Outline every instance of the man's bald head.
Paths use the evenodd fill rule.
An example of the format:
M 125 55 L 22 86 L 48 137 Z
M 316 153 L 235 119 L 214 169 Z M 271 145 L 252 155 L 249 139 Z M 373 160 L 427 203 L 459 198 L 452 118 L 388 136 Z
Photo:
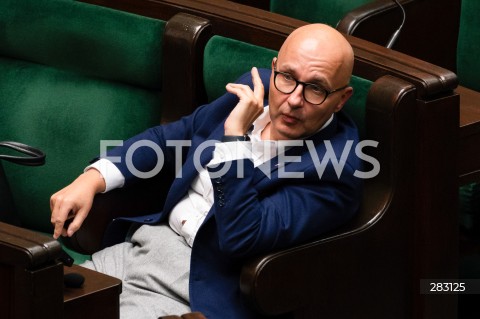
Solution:
M 331 80 L 335 82 L 335 86 L 348 83 L 353 69 L 354 56 L 352 47 L 342 34 L 335 29 L 325 24 L 308 24 L 297 29 L 292 32 L 285 41 L 280 50 L 278 55 L 279 61 L 284 56 L 292 53 L 305 55 L 311 59 L 319 59 L 331 63 L 334 68 L 335 74 Z

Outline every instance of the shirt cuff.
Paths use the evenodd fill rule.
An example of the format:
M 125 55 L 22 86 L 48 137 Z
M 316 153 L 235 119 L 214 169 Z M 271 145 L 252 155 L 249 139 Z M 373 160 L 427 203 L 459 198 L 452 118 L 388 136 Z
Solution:
M 237 160 L 244 159 L 252 159 L 252 143 L 248 141 L 233 141 L 235 142 L 215 143 L 215 148 L 213 152 L 213 156 L 211 161 L 206 166 L 215 166 L 221 163 Z
M 116 188 L 122 188 L 125 182 L 125 178 L 119 169 L 110 161 L 106 159 L 99 159 L 99 160 L 88 166 L 84 170 L 84 172 L 88 170 L 93 168 L 99 171 L 105 181 L 106 187 L 104 193 Z

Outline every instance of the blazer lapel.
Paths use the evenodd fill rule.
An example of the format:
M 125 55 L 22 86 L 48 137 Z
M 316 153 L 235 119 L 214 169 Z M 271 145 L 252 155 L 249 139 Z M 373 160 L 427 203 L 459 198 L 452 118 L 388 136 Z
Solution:
M 277 170 L 282 166 L 286 167 L 291 164 L 294 164 L 295 162 L 279 162 L 279 156 L 275 156 L 275 157 L 257 167 L 255 171 L 254 182 L 256 184 L 261 182 L 265 177 L 270 179 L 275 175 Z M 331 123 L 326 127 L 319 132 L 308 138 L 305 140 L 311 140 L 317 149 L 319 144 L 333 137 L 337 129 L 337 119 L 336 114 Z M 298 156 L 306 152 L 310 152 L 304 140 L 301 146 L 294 146 L 288 149 L 285 153 L 286 156 Z

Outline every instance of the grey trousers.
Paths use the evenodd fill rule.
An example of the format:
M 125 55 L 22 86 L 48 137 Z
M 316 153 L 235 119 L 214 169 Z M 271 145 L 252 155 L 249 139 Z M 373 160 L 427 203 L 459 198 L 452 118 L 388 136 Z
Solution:
M 189 274 L 191 249 L 182 237 L 178 235 L 167 225 L 143 225 L 134 233 L 129 242 L 125 242 L 105 249 L 94 254 L 92 260 L 80 265 L 120 279 L 122 280 L 122 292 L 120 296 L 120 319 L 136 319 L 157 318 L 163 315 L 179 315 L 190 312 L 189 301 Z

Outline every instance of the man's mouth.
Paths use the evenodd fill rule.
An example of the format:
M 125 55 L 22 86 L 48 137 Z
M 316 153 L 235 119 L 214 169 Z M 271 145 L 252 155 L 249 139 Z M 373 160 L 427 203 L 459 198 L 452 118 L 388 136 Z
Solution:
M 282 120 L 287 124 L 295 124 L 301 120 L 296 117 L 286 114 L 283 113 L 282 116 Z

